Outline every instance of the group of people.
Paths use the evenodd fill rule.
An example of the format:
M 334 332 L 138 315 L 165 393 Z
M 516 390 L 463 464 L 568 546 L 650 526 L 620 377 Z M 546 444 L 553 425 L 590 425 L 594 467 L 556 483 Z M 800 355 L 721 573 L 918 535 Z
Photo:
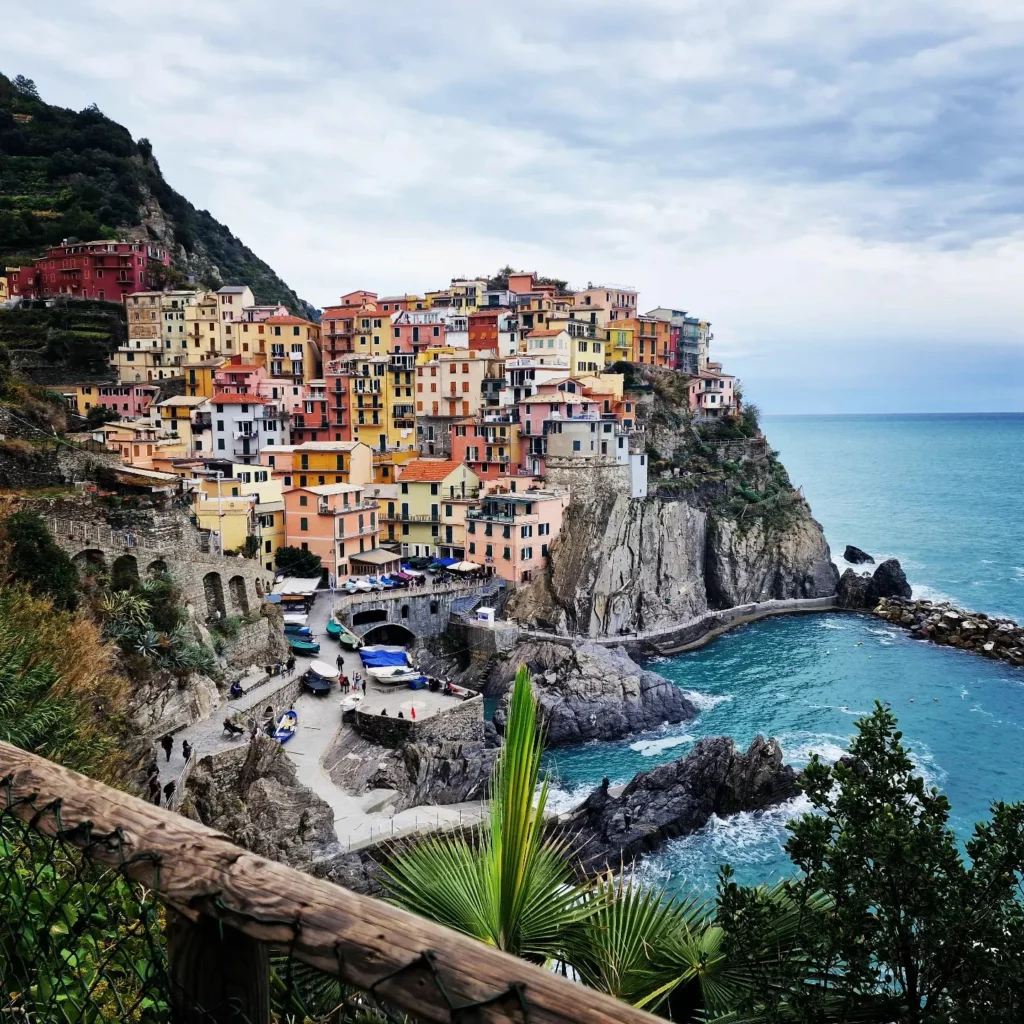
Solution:
M 339 683 L 341 691 L 345 694 L 362 692 L 365 696 L 366 690 L 366 679 L 358 672 L 353 674 L 351 681 L 343 671 L 344 663 L 343 657 L 339 654 L 336 659 L 336 664 L 339 671 Z
M 176 790 L 176 780 L 172 779 L 161 787 L 159 779 L 159 768 L 156 755 L 154 755 L 147 766 L 147 777 L 148 799 L 159 807 L 162 796 L 165 804 L 169 806 Z M 166 756 L 166 763 L 170 762 L 174 746 L 174 738 L 168 733 L 161 738 L 160 745 Z M 193 748 L 187 739 L 182 739 L 182 755 L 184 762 L 188 762 L 193 752 Z

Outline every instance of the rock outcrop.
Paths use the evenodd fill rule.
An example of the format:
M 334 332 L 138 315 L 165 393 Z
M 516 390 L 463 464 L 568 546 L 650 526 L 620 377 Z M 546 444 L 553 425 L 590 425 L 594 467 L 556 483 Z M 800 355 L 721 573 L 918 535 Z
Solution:
M 563 818 L 566 827 L 579 833 L 578 855 L 586 874 L 619 867 L 622 862 L 637 859 L 659 847 L 666 840 L 696 832 L 713 816 L 761 810 L 791 798 L 796 792 L 797 772 L 782 762 L 782 751 L 776 740 L 756 737 L 745 754 L 737 751 L 733 740 L 725 736 L 700 739 L 688 754 L 677 760 L 639 774 L 615 797 L 606 784 L 593 791 L 583 804 Z
M 986 613 L 965 611 L 946 603 L 935 603 L 925 600 L 912 601 L 901 596 L 893 598 L 881 598 L 873 609 L 875 614 L 886 621 L 908 628 L 916 639 L 925 640 L 1005 661 L 1017 666 L 1024 666 L 1024 628 L 1009 618 L 990 617 Z
M 334 812 L 324 800 L 298 782 L 296 770 L 279 743 L 267 737 L 259 736 L 244 748 L 214 757 L 203 757 L 189 776 L 182 806 L 201 822 L 230 836 L 232 840 L 253 852 L 299 868 L 306 868 L 314 861 L 336 853 L 338 845 L 334 827 Z
M 858 573 L 852 569 L 847 569 L 841 577 L 837 590 L 836 603 L 838 607 L 849 609 L 873 609 L 881 598 L 892 599 L 911 599 L 912 590 L 898 560 L 888 559 L 880 564 L 873 573 Z
M 709 522 L 705 575 L 709 606 L 720 609 L 737 605 L 774 599 L 824 597 L 836 593 L 838 574 L 819 523 L 806 514 L 797 517 L 782 529 L 767 528 L 759 521 L 748 526 L 731 519 L 716 517 Z
M 847 545 L 843 554 L 843 559 L 852 564 L 875 564 L 875 560 L 870 554 L 855 546 L 851 545 Z
M 396 748 L 384 747 L 360 736 L 353 729 L 344 729 L 324 760 L 324 766 L 333 782 L 345 791 L 357 795 L 375 792 L 380 803 L 395 812 L 422 805 L 441 805 L 485 799 L 499 747 L 492 732 L 489 737 L 484 729 L 478 738 L 463 741 L 411 742 Z
M 600 637 L 668 628 L 704 615 L 708 611 L 772 599 L 827 597 L 835 593 L 838 575 L 821 529 L 804 502 L 791 492 L 784 516 L 741 519 L 729 510 L 730 483 L 726 481 L 685 484 L 674 498 L 631 499 L 627 494 L 598 489 L 572 497 L 560 534 L 551 547 L 548 567 L 538 580 L 515 591 L 506 606 L 509 617 L 521 623 L 566 634 Z
M 518 621 L 546 626 L 560 632 L 603 637 L 697 617 L 709 608 L 703 579 L 707 513 L 680 501 L 634 500 L 619 493 L 596 503 L 571 503 L 560 536 L 552 547 L 549 570 L 539 582 L 517 590 L 508 603 L 507 614 Z
M 680 688 L 664 677 L 640 667 L 621 648 L 608 648 L 588 642 L 573 646 L 549 642 L 528 641 L 517 645 L 507 659 L 493 668 L 487 690 L 493 695 L 508 689 L 519 666 L 525 664 L 531 670 L 536 694 L 547 732 L 547 742 L 551 745 L 578 743 L 590 740 L 614 740 L 635 732 L 654 728 L 666 722 L 681 722 L 696 716 L 697 710 Z M 495 724 L 500 732 L 505 728 L 506 710 L 503 704 L 495 713 Z

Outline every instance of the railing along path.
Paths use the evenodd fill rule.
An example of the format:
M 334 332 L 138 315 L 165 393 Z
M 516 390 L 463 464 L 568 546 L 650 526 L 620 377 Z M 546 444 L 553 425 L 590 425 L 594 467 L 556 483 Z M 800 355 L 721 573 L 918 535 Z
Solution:
M 283 953 L 422 1020 L 442 1022 L 529 1022 L 533 1024 L 652 1024 L 656 1019 L 625 1004 L 397 908 L 243 850 L 209 828 L 0 741 L 0 830 L 15 818 L 26 832 L 47 836 L 153 890 L 168 909 L 168 972 L 173 983 L 170 1020 L 241 1021 L 270 1024 L 270 952 Z M 0 868 L 5 848 L 0 842 Z

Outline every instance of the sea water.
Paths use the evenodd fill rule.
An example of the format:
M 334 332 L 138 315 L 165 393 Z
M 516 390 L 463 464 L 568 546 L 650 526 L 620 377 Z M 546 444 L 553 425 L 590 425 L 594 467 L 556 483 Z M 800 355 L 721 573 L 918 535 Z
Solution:
M 833 761 L 845 750 L 857 719 L 870 711 L 876 698 L 892 705 L 920 774 L 950 797 L 953 827 L 965 838 L 993 801 L 1024 798 L 1024 669 L 911 639 L 906 632 L 869 616 L 831 613 L 765 620 L 727 633 L 704 648 L 647 665 L 688 690 L 701 712 L 695 720 L 622 741 L 554 749 L 545 759 L 555 781 L 554 805 L 567 809 L 607 774 L 614 783 L 627 781 L 634 773 L 684 755 L 699 736 L 729 734 L 744 748 L 757 733 L 778 737 L 787 762 L 801 768 L 813 752 Z M 1024 416 L 852 417 L 769 418 L 765 430 L 798 485 L 802 485 L 835 553 L 851 542 L 878 557 L 898 556 L 919 596 L 946 596 L 972 609 L 1024 617 Z M 771 811 L 715 819 L 697 835 L 672 841 L 639 867 L 639 876 L 675 891 L 713 891 L 719 864 L 729 862 L 742 882 L 768 881 L 792 872 L 783 848 L 787 819 L 809 807 L 804 797 Z

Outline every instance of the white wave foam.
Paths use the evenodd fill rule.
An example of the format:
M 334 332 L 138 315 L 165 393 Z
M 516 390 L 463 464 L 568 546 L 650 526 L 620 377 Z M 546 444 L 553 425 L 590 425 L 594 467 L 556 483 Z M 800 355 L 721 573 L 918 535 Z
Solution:
M 934 603 L 947 603 L 955 605 L 962 604 L 955 598 L 926 584 L 911 583 L 914 600 L 928 600 Z
M 571 810 L 581 804 L 596 786 L 589 784 L 583 784 L 572 787 L 561 787 L 553 786 L 549 789 L 547 803 L 547 810 L 552 813 L 561 814 Z
M 707 711 L 712 709 L 722 703 L 733 700 L 734 695 L 730 694 L 718 695 L 706 694 L 699 691 L 683 689 L 684 696 L 701 711 Z
M 778 736 L 787 763 L 803 766 L 809 762 L 812 754 L 816 753 L 824 761 L 834 763 L 845 754 L 849 738 L 834 734 L 784 733 Z
M 694 740 L 694 736 L 687 734 L 675 736 L 669 736 L 658 739 L 642 740 L 630 744 L 630 749 L 646 757 L 653 756 L 663 751 Z

